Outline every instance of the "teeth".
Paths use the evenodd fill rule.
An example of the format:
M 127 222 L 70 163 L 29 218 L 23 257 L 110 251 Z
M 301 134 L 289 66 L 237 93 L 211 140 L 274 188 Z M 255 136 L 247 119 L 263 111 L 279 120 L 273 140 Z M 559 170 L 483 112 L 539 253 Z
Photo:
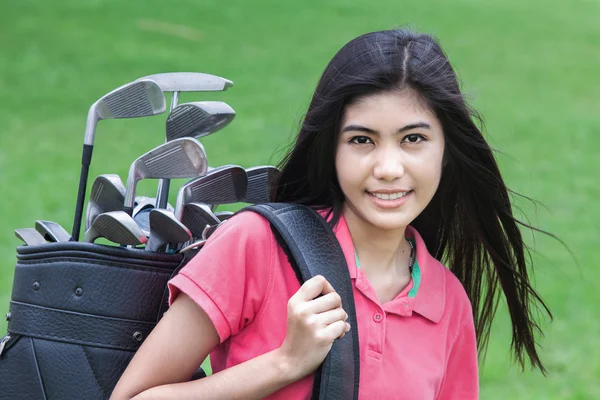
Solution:
M 410 192 L 399 192 L 391 194 L 371 193 L 374 197 L 384 200 L 394 200 L 403 197 L 409 193 Z

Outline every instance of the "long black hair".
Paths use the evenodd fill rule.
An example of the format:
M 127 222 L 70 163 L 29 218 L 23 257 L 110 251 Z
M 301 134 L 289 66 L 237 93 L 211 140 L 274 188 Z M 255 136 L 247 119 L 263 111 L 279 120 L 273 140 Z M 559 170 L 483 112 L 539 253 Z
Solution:
M 534 367 L 546 372 L 537 350 L 536 336 L 542 333 L 533 312 L 542 309 L 552 317 L 548 308 L 529 282 L 528 267 L 531 262 L 518 225 L 529 226 L 514 218 L 509 193 L 492 152 L 478 126 L 482 122 L 479 114 L 468 105 L 460 89 L 455 72 L 437 41 L 430 35 L 416 33 L 404 28 L 368 33 L 349 42 L 336 54 L 326 68 L 318 84 L 294 145 L 280 164 L 281 174 L 273 187 L 271 196 L 273 201 L 294 202 L 318 208 L 331 208 L 333 225 L 340 219 L 344 198 L 335 172 L 335 154 L 341 118 L 345 106 L 360 97 L 382 92 L 406 89 L 415 91 L 441 122 L 445 139 L 445 157 L 440 184 L 431 202 L 412 224 L 423 238 L 429 251 L 452 271 L 462 283 L 472 304 L 479 354 L 483 356 L 487 347 L 491 326 L 500 298 L 500 288 L 504 295 L 512 323 L 512 351 L 523 369 L 526 354 Z

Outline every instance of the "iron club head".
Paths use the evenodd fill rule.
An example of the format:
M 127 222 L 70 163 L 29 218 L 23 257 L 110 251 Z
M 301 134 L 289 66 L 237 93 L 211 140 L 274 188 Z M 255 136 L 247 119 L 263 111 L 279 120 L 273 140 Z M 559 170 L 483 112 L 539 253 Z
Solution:
M 85 221 L 85 230 L 89 229 L 96 216 L 104 212 L 121 210 L 123 206 L 125 193 L 125 188 L 119 176 L 114 174 L 104 174 L 97 176 L 93 183 L 89 200 L 87 205 Z
M 265 203 L 270 201 L 270 194 L 273 183 L 279 174 L 280 172 L 275 166 L 258 166 L 257 167 L 247 168 L 246 171 L 248 178 L 247 190 L 242 200 L 243 202 L 255 204 L 260 203 Z
M 205 175 L 190 181 L 181 186 L 178 192 L 175 208 L 175 214 L 178 219 L 181 219 L 184 205 L 194 202 L 209 204 L 227 204 L 239 202 L 246 191 L 247 183 L 247 176 L 245 170 L 241 167 L 233 165 L 229 165 L 213 169 Z
M 92 243 L 99 237 L 103 237 L 115 243 L 122 245 L 139 245 L 147 242 L 147 238 L 135 222 L 132 217 L 123 211 L 113 211 L 99 214 L 93 222 L 91 227 L 85 232 L 84 241 Z
M 126 185 L 126 190 L 123 210 L 132 216 L 136 185 L 139 180 L 149 178 L 157 179 L 166 178 L 170 179 L 177 178 L 190 178 L 200 176 L 206 173 L 208 166 L 204 149 L 200 142 L 192 138 L 181 138 L 166 143 L 157 147 L 141 156 L 133 162 L 130 168 Z
M 50 242 L 63 242 L 72 241 L 71 235 L 59 224 L 51 221 L 37 220 L 35 224 L 35 228 L 44 238 L 46 240 Z
M 48 242 L 44 238 L 36 229 L 32 228 L 22 228 L 14 230 L 16 237 L 23 241 L 27 246 L 45 244 Z
M 205 101 L 201 102 L 184 103 L 177 106 L 171 111 L 166 121 L 166 132 L 167 142 L 181 137 L 194 137 L 199 138 L 213 133 L 224 128 L 235 118 L 236 114 L 234 110 L 227 104 L 221 101 Z
M 156 251 L 164 245 L 168 243 L 180 243 L 185 242 L 191 239 L 192 235 L 190 231 L 183 223 L 176 219 L 172 212 L 162 209 L 152 209 L 149 217 L 150 225 L 150 237 L 146 245 L 146 250 L 151 251 Z

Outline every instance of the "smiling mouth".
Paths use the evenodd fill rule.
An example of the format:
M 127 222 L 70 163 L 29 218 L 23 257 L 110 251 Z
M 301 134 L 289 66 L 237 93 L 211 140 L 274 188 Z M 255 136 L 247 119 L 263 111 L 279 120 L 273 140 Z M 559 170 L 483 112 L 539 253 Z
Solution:
M 410 191 L 391 193 L 375 193 L 369 192 L 367 191 L 368 194 L 379 199 L 388 201 L 400 199 L 400 198 L 404 197 L 412 192 L 412 190 Z

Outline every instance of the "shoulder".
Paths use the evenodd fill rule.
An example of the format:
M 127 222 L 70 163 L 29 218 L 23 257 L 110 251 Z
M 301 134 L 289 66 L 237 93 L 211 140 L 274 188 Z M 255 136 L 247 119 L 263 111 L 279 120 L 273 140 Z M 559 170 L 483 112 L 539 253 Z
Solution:
M 462 283 L 451 271 L 451 270 L 438 261 L 436 259 L 437 268 L 439 269 L 439 273 L 444 275 L 446 300 L 446 307 L 451 311 L 471 314 L 472 312 L 471 302 Z
M 420 307 L 430 315 L 432 320 L 437 321 L 445 319 L 453 323 L 472 319 L 472 309 L 470 300 L 462 283 L 448 268 L 430 254 L 423 240 L 419 234 L 414 228 L 410 227 L 410 231 L 406 230 L 408 234 L 413 236 L 416 242 L 418 263 L 421 269 L 422 280 L 419 292 L 421 296 Z
M 237 248 L 244 245 L 263 245 L 275 239 L 268 221 L 257 213 L 250 211 L 244 211 L 236 214 L 221 224 L 206 243 L 205 250 L 215 246 L 215 243 L 222 244 L 226 241 L 230 247 L 235 243 Z

